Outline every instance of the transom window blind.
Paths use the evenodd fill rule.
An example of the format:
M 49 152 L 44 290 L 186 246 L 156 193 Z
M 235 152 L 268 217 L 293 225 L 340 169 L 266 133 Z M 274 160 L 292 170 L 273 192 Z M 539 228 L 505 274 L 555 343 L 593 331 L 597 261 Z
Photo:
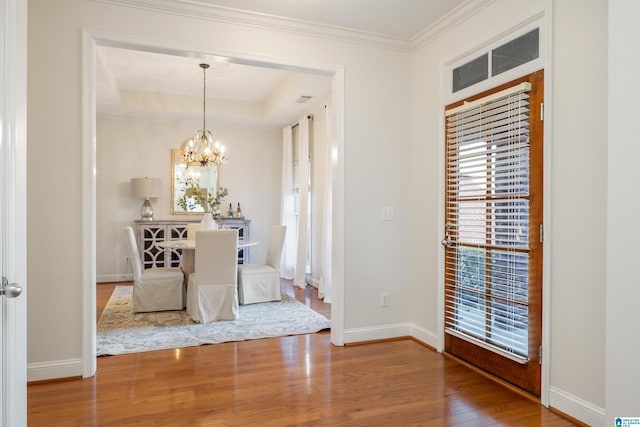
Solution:
M 446 111 L 446 208 L 445 305 L 445 331 L 522 363 L 527 363 L 528 355 L 529 216 L 529 92 L 532 86 L 527 82 Z

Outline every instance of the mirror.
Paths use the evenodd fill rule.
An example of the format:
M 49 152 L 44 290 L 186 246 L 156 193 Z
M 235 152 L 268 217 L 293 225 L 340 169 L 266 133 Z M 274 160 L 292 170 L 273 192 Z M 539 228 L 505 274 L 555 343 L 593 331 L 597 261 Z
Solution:
M 173 149 L 171 152 L 171 180 L 172 184 L 171 191 L 171 197 L 172 201 L 171 210 L 171 214 L 201 214 L 206 211 L 205 206 L 207 200 L 211 200 L 216 197 L 216 189 L 220 187 L 220 183 L 218 166 L 214 164 L 207 166 L 187 166 L 184 160 L 180 149 Z

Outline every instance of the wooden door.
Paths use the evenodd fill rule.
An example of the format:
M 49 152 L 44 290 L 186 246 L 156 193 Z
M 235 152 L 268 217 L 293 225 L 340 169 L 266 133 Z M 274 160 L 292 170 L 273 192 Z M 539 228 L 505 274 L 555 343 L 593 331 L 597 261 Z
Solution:
M 543 88 L 543 70 L 446 107 L 445 241 L 445 351 L 492 373 L 538 396 L 541 388 L 540 373 L 542 300 L 543 124 L 542 118 Z

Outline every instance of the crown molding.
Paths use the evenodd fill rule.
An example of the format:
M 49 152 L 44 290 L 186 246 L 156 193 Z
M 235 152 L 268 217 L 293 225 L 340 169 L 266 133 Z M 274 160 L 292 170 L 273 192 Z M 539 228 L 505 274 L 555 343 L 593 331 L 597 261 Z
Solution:
M 194 0 L 94 0 L 95 2 L 136 8 L 156 12 L 160 12 L 189 17 L 268 30 L 292 33 L 314 37 L 344 41 L 396 50 L 410 52 L 412 48 L 411 39 L 363 31 L 337 26 L 319 24 L 314 22 L 230 8 L 212 5 L 202 1 Z
M 433 24 L 412 38 L 411 43 L 412 51 L 415 51 L 434 41 L 442 35 L 456 26 L 462 23 L 491 4 L 496 0 L 468 0 L 460 5 L 449 13 L 445 15 Z
M 149 11 L 166 13 L 188 17 L 268 30 L 293 33 L 308 36 L 343 41 L 401 51 L 413 52 L 436 39 L 447 31 L 494 2 L 496 0 L 468 0 L 424 30 L 412 38 L 406 38 L 336 26 L 321 24 L 314 22 L 212 5 L 204 1 L 196 0 L 93 0 L 100 3 L 136 8 Z

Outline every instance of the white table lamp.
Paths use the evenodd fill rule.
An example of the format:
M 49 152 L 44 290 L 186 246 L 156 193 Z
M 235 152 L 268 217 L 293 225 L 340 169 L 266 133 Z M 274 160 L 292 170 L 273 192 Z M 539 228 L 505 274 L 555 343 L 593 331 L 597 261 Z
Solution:
M 132 192 L 132 197 L 144 199 L 140 212 L 141 214 L 141 219 L 145 221 L 152 221 L 154 212 L 149 199 L 154 198 L 159 198 L 161 194 L 161 180 L 156 178 L 150 178 L 147 177 L 143 178 L 131 178 Z

